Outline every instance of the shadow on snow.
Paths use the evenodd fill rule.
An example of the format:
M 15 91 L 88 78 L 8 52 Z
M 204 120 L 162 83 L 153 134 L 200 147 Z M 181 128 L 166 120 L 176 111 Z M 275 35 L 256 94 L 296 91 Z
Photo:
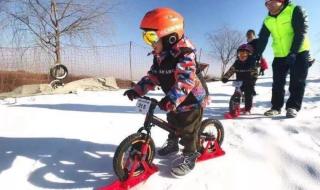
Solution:
M 0 173 L 11 167 L 15 159 L 19 156 L 26 157 L 35 160 L 35 166 L 38 161 L 40 167 L 32 171 L 28 176 L 28 181 L 32 184 L 41 188 L 62 189 L 79 188 L 98 187 L 109 183 L 115 178 L 113 173 L 112 162 L 112 157 L 107 152 L 113 153 L 116 149 L 116 145 L 99 144 L 75 139 L 53 138 L 2 138 L 0 140 L 0 158 Z M 60 182 L 47 180 L 48 175 L 54 175 Z

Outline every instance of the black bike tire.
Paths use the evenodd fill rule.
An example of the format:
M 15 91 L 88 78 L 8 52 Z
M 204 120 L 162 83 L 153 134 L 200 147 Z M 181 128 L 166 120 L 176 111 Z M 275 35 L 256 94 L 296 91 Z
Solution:
M 59 86 L 63 86 L 64 85 L 62 81 L 57 79 L 52 81 L 49 83 L 49 86 L 51 86 L 51 88 L 55 89 L 59 87 Z
M 234 95 L 232 95 L 229 102 L 229 113 L 234 113 L 235 112 L 235 108 L 233 107 L 235 107 L 234 103 L 235 105 L 234 100 Z
M 113 168 L 116 175 L 119 179 L 121 181 L 125 181 L 128 177 L 128 172 L 123 166 L 123 158 L 124 154 L 128 149 L 134 142 L 145 142 L 145 135 L 147 134 L 139 133 L 134 133 L 123 140 L 117 148 L 115 154 L 113 158 Z M 152 138 L 150 138 L 149 149 L 149 154 L 147 157 L 147 163 L 151 164 L 154 158 L 155 154 L 155 146 L 154 142 Z M 139 172 L 134 174 L 134 176 L 137 176 L 141 174 L 141 171 L 139 174 Z
M 222 145 L 224 138 L 224 129 L 222 124 L 219 120 L 210 118 L 209 119 L 203 120 L 201 124 L 201 126 L 198 133 L 199 135 L 199 141 L 200 147 L 198 148 L 203 149 L 204 147 L 203 148 L 200 142 L 200 137 L 205 128 L 209 125 L 214 125 L 217 131 L 218 136 L 216 138 L 219 145 L 220 146 Z
M 238 95 L 232 95 L 229 102 L 229 113 L 235 114 L 236 110 L 236 105 L 237 103 L 240 104 L 240 102 L 236 102 L 235 100 L 237 97 L 236 96 Z

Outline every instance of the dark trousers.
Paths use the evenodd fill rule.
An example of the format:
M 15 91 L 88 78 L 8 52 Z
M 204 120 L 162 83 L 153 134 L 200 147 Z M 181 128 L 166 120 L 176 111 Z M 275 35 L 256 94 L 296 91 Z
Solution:
M 244 93 L 245 103 L 245 109 L 246 111 L 250 111 L 252 107 L 254 91 L 254 88 L 256 80 L 251 80 L 253 81 L 244 81 L 242 87 L 241 85 L 241 89 Z
M 181 139 L 181 143 L 182 145 L 183 143 L 184 147 L 183 153 L 191 153 L 196 152 L 197 148 L 198 136 L 198 132 L 201 125 L 202 118 L 203 114 L 203 108 L 197 108 L 197 109 L 185 112 L 175 113 L 177 112 L 171 112 L 167 113 L 167 121 L 173 126 L 174 126 L 180 135 Z M 168 138 L 172 139 L 173 138 L 179 138 L 174 135 L 170 133 L 168 137 Z
M 286 109 L 290 108 L 294 108 L 298 111 L 300 110 L 305 90 L 307 74 L 308 74 L 308 69 L 309 65 L 308 61 L 309 51 L 305 51 L 297 54 L 295 63 L 290 65 L 285 62 L 287 60 L 284 58 L 274 58 L 272 65 L 273 73 L 272 96 L 271 102 L 272 104 L 272 109 L 281 110 L 284 104 L 286 77 L 290 71 L 290 78 L 289 89 L 290 95 L 287 101 L 286 105 Z

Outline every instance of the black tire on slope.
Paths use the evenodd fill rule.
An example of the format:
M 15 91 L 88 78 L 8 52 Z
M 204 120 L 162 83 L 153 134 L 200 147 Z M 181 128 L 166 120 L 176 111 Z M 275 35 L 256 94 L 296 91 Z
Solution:
M 68 70 L 66 66 L 62 64 L 57 64 L 53 66 L 50 70 L 50 75 L 52 78 L 61 80 L 67 77 L 68 73 Z
M 49 87 L 50 86 L 54 89 L 58 88 L 59 87 L 64 86 L 64 84 L 62 80 L 56 80 L 58 79 L 52 81 L 49 83 Z

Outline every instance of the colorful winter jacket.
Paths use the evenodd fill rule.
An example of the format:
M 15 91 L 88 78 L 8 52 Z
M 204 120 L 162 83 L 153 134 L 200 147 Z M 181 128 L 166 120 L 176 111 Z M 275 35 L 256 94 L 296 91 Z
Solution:
M 176 107 L 176 112 L 183 112 L 192 110 L 199 107 L 205 107 L 208 103 L 208 98 L 205 90 L 196 74 L 195 48 L 187 38 L 183 38 L 169 50 L 161 52 L 163 53 L 157 54 L 153 53 L 154 56 L 153 63 L 146 77 L 145 75 L 135 86 L 134 90 L 141 96 L 145 95 L 149 90 L 153 90 L 157 85 L 161 87 L 163 91 L 166 95 Z M 187 48 L 193 50 L 187 53 L 182 50 Z

